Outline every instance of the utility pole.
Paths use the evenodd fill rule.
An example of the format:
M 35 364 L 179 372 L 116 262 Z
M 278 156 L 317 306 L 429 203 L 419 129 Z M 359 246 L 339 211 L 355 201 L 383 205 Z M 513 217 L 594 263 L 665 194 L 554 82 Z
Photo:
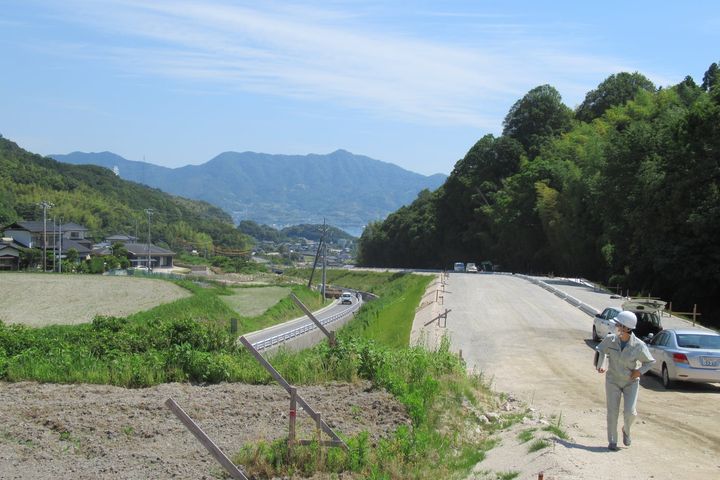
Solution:
M 322 243 L 322 256 L 323 254 L 322 261 L 323 261 L 322 266 L 322 295 L 323 301 L 325 300 L 326 286 L 326 260 L 327 242 Z M 323 225 L 323 233 L 321 239 L 325 238 L 326 229 L 325 222 L 324 218 Z
M 148 232 L 147 255 L 147 261 L 148 273 L 151 269 L 151 254 L 150 250 L 151 238 L 151 217 L 155 212 L 151 209 L 145 209 L 145 213 L 147 214 L 148 218 Z
M 47 209 L 55 206 L 51 203 L 44 200 L 38 204 L 43 208 L 43 252 L 42 263 L 42 269 L 44 273 L 46 269 L 47 231 Z
M 53 259 L 53 266 L 52 271 L 54 272 L 56 271 L 57 259 L 57 224 L 56 219 L 57 218 L 53 217 L 53 250 L 54 254 Z
M 60 217 L 59 222 L 59 269 L 59 273 L 62 273 L 62 217 Z

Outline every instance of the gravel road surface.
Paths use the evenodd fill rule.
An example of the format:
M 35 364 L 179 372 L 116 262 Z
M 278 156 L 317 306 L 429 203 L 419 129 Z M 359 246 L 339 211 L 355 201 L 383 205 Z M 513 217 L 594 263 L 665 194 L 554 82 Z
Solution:
M 522 472 L 520 478 L 537 478 L 537 472 L 545 471 L 545 478 L 582 479 L 666 479 L 673 478 L 706 479 L 720 478 L 720 386 L 688 384 L 673 391 L 665 391 L 658 379 L 649 375 L 642 378 L 638 406 L 639 417 L 634 427 L 632 447 L 613 453 L 606 451 L 604 377 L 596 372 L 592 364 L 595 343 L 591 341 L 592 317 L 535 284 L 511 275 L 451 274 L 445 288 L 444 308 L 452 309 L 446 327 L 454 349 L 461 351 L 469 366 L 489 379 L 496 390 L 510 393 L 549 415 L 558 415 L 572 440 L 557 442 L 551 451 L 545 450 L 531 456 L 516 455 L 507 438 L 507 448 L 495 448 L 475 470 L 512 471 Z M 608 294 L 585 291 L 583 300 L 601 310 L 611 301 Z

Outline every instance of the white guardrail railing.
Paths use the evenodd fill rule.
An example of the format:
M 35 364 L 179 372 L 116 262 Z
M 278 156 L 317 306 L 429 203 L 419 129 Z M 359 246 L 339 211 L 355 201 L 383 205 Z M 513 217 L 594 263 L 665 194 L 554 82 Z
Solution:
M 252 343 L 252 346 L 258 351 L 278 345 L 298 336 L 302 335 L 310 331 L 318 329 L 314 322 L 308 318 L 308 323 L 286 332 L 273 336 L 269 338 Z M 326 325 L 348 316 L 358 310 L 362 304 L 362 302 L 357 302 L 349 308 L 324 319 L 318 319 L 322 325 Z
M 521 274 L 517 274 L 515 275 L 540 286 L 566 301 L 572 305 L 577 307 L 585 313 L 591 316 L 595 316 L 598 312 L 595 308 L 589 305 L 553 286 L 541 280 Z M 588 285 L 590 283 L 586 281 L 576 281 L 576 283 Z

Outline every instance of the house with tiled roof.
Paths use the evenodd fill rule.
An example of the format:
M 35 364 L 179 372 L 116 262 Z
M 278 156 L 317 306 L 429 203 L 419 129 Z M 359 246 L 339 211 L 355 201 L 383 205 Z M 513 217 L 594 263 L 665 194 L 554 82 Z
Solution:
M 87 259 L 92 249 L 91 241 L 85 238 L 89 229 L 81 225 L 71 222 L 56 225 L 52 222 L 34 221 L 19 221 L 5 227 L 3 231 L 3 237 L 11 239 L 23 248 L 33 248 L 44 249 L 49 253 L 56 254 L 60 251 L 60 255 L 63 259 L 71 249 L 77 251 L 79 259 Z
M 46 244 L 48 248 L 52 248 L 55 244 L 59 244 L 60 239 L 67 240 L 72 240 L 83 244 L 87 243 L 86 247 L 90 246 L 86 236 L 88 229 L 81 225 L 72 222 L 61 224 L 54 224 L 53 222 L 33 221 L 19 221 L 3 228 L 4 236 L 13 238 L 17 242 L 28 248 L 41 248 Z
M 124 247 L 128 253 L 128 259 L 133 267 L 147 267 L 151 270 L 156 269 L 171 269 L 174 267 L 173 262 L 175 252 L 168 250 L 152 244 L 144 243 L 123 243 Z
M 0 237 L 0 270 L 19 270 L 21 252 L 24 247 L 16 242 L 11 237 Z

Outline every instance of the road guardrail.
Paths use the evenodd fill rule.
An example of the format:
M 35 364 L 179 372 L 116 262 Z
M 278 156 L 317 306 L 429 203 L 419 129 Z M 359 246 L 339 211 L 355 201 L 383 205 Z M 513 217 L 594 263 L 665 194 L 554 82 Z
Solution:
M 313 322 L 308 319 L 308 323 L 296 328 L 257 342 L 252 343 L 252 346 L 259 351 L 264 349 L 273 347 L 318 328 Z M 326 325 L 346 317 L 359 309 L 363 302 L 356 302 L 349 308 L 339 313 L 333 315 L 324 319 L 319 320 L 322 325 Z

